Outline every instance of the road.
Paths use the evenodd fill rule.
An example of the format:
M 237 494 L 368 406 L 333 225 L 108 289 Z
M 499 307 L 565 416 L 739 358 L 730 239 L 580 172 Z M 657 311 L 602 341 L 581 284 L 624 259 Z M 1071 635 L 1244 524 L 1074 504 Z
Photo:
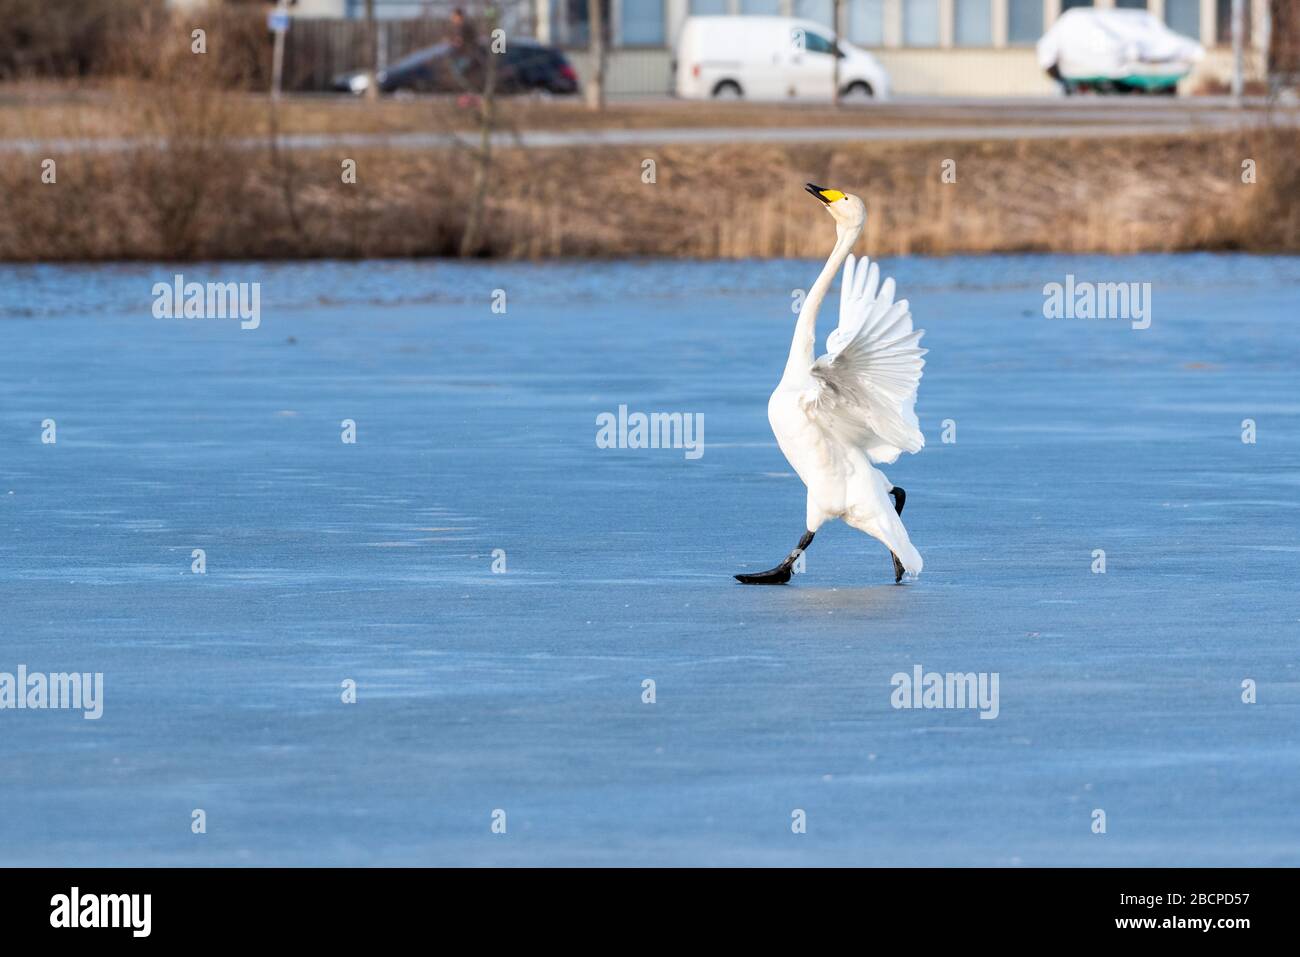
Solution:
M 888 142 L 1084 137 L 1091 138 L 1160 134 L 1184 135 L 1270 123 L 1292 126 L 1300 125 L 1300 111 L 1291 105 L 1271 109 L 1255 101 L 1238 110 L 1219 97 L 1193 101 L 1072 99 L 966 100 L 926 98 L 895 101 L 828 114 L 824 108 L 779 107 L 775 122 L 768 125 L 689 125 L 693 113 L 706 109 L 716 114 L 716 105 L 661 101 L 637 103 L 630 107 L 633 120 L 637 110 L 652 111 L 670 123 L 680 107 L 683 125 L 626 126 L 598 129 L 533 129 L 533 119 L 525 119 L 526 127 L 497 133 L 493 141 L 498 147 L 551 148 L 694 145 L 725 143 Z M 297 133 L 281 137 L 281 144 L 289 149 L 314 150 L 338 148 L 443 149 L 468 144 L 470 133 L 447 131 Z M 0 150 L 40 155 L 92 151 L 116 152 L 136 148 L 148 142 L 143 138 L 113 137 L 105 138 L 41 138 L 0 140 Z M 234 141 L 237 147 L 252 149 L 265 146 L 264 137 L 246 137 Z M 751 103 L 743 105 L 752 112 L 735 114 L 742 121 L 753 115 Z M 538 107 L 539 123 L 544 121 L 545 104 Z M 616 122 L 626 122 L 630 115 L 625 111 Z M 852 116 L 861 117 L 861 125 L 852 125 Z

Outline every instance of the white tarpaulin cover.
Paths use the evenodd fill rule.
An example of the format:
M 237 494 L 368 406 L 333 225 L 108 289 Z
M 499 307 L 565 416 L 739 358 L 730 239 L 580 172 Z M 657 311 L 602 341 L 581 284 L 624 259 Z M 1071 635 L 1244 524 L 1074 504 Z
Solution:
M 1203 57 L 1204 51 L 1200 44 L 1167 28 L 1160 19 L 1146 11 L 1123 9 L 1093 9 L 1075 8 L 1065 12 L 1049 29 L 1037 44 L 1038 63 L 1045 70 L 1055 64 L 1064 78 L 1086 78 L 1103 77 L 1117 79 L 1135 75 L 1166 74 L 1180 75 L 1189 71 L 1194 63 Z

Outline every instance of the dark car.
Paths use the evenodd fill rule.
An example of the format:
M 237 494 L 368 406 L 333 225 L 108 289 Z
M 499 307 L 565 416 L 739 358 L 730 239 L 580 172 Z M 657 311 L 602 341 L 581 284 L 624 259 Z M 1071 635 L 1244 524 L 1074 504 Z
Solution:
M 479 45 L 477 56 L 446 43 L 442 43 L 412 53 L 377 73 L 376 80 L 381 92 L 407 91 L 420 92 L 457 93 L 481 91 L 484 85 L 483 69 L 490 54 L 486 45 Z M 578 93 L 577 73 L 561 51 L 532 40 L 515 39 L 509 41 L 505 52 L 498 61 L 496 84 L 498 91 L 506 94 L 539 91 L 561 95 Z M 367 81 L 365 71 L 352 71 L 334 77 L 333 89 L 363 94 Z

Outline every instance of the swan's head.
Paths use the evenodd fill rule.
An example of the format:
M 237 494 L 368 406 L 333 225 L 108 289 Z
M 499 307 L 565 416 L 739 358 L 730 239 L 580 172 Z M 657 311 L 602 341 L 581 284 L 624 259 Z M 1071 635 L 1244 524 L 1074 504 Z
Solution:
M 843 193 L 838 190 L 820 187 L 808 182 L 805 187 L 807 191 L 824 204 L 827 210 L 835 220 L 838 228 L 860 229 L 865 222 L 866 214 L 865 204 L 858 196 Z

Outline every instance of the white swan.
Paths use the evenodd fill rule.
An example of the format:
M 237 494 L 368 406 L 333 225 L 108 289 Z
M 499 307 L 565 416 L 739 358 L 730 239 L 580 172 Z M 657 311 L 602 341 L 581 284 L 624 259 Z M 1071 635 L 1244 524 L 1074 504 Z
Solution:
M 871 463 L 893 463 L 902 451 L 916 453 L 925 443 L 913 409 L 926 351 L 918 346 L 924 331 L 913 329 L 907 299 L 894 303 L 894 281 L 888 277 L 881 284 L 878 266 L 864 257 L 856 262 L 850 251 L 865 225 L 866 209 L 860 198 L 810 184 L 805 188 L 824 204 L 836 223 L 837 241 L 831 255 L 800 309 L 783 377 L 768 402 L 768 417 L 780 449 L 807 487 L 806 531 L 796 549 L 776 568 L 756 574 L 737 574 L 736 579 L 747 584 L 782 584 L 790 580 L 792 567 L 824 522 L 837 518 L 883 542 L 893 554 L 895 582 L 920 574 L 923 563 L 900 519 L 906 495 Z M 828 338 L 827 353 L 814 361 L 816 314 L 838 270 L 843 263 L 839 325 Z

